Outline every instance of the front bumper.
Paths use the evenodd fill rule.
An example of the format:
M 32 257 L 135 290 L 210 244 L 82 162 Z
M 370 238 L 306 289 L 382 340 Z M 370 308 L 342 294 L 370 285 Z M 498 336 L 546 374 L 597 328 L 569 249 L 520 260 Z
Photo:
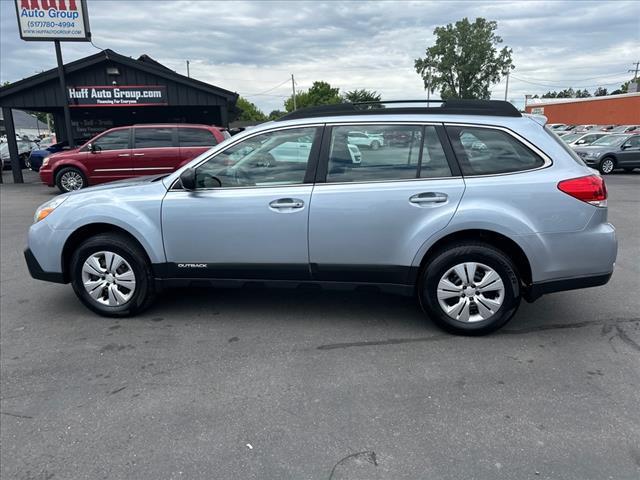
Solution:
M 57 283 L 66 283 L 64 277 L 63 273 L 59 272 L 48 272 L 44 271 L 34 255 L 30 249 L 26 248 L 24 251 L 25 258 L 30 275 L 35 279 Z
M 41 167 L 39 170 L 39 174 L 42 181 L 42 182 L 51 187 L 55 185 L 54 184 L 53 171 L 48 169 L 45 167 Z

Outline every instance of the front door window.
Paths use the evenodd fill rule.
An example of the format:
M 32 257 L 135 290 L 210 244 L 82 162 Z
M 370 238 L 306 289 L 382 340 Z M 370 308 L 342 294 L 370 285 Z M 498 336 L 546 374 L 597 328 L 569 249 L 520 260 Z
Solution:
M 222 187 L 247 187 L 300 184 L 304 182 L 312 147 L 317 137 L 317 127 L 312 127 L 289 129 L 261 134 L 248 138 L 216 155 L 196 169 L 196 182 L 197 188 L 205 189 L 217 186 L 219 181 Z

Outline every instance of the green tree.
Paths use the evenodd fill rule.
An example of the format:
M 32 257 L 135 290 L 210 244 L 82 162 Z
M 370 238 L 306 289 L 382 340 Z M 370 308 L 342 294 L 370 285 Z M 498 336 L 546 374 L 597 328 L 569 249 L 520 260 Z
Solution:
M 333 104 L 341 103 L 342 99 L 339 92 L 339 88 L 333 88 L 329 83 L 322 81 L 315 81 L 310 89 L 306 91 L 301 91 L 296 94 L 296 107 L 301 108 L 320 105 Z M 290 112 L 294 110 L 293 96 L 284 101 L 285 111 Z
M 613 91 L 609 94 L 612 95 L 628 93 L 628 89 L 630 81 L 628 81 L 626 82 L 620 86 L 620 88 Z
M 371 102 L 379 102 L 381 99 L 381 95 L 376 92 L 376 91 L 364 89 L 358 89 L 349 91 L 343 95 L 343 101 L 352 103 Z
M 598 87 L 594 92 L 594 96 L 598 97 L 599 96 L 604 96 L 608 95 L 608 92 L 606 88 L 602 87 Z
M 268 120 L 275 120 L 283 116 L 286 112 L 279 110 L 273 110 L 268 116 Z
M 236 105 L 242 111 L 238 118 L 239 121 L 244 121 L 259 122 L 267 120 L 267 116 L 253 103 L 242 97 L 238 97 Z
M 426 49 L 426 56 L 415 60 L 415 70 L 423 77 L 425 88 L 434 92 L 438 87 L 442 98 L 467 98 L 490 99 L 490 84 L 495 84 L 514 67 L 511 56 L 512 49 L 505 47 L 498 51 L 497 47 L 503 42 L 502 38 L 496 35 L 497 22 L 477 17 L 472 24 L 466 17 L 456 23 L 434 29 L 436 39 L 435 45 Z
M 582 91 L 578 89 L 575 93 L 575 97 L 578 98 L 586 98 L 591 97 L 591 94 L 587 91 L 589 90 L 583 89 Z

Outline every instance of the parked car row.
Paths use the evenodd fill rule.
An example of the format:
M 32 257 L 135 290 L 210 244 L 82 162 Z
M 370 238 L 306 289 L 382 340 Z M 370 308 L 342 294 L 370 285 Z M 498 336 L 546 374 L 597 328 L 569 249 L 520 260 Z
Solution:
M 572 133 L 594 132 L 598 131 L 610 133 L 640 133 L 640 125 L 618 125 L 604 124 L 600 125 L 594 124 L 570 125 L 561 123 L 547 124 L 554 132 L 560 136 L 563 136 Z

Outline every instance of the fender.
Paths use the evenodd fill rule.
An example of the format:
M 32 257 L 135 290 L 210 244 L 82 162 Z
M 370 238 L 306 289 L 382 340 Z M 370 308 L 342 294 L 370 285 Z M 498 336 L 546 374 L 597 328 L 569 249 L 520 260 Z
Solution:
M 51 215 L 50 228 L 57 231 L 64 231 L 63 238 L 64 244 L 74 232 L 83 227 L 93 224 L 104 224 L 113 225 L 122 229 L 131 234 L 143 247 L 152 263 L 162 263 L 166 261 L 164 251 L 161 227 L 161 206 L 166 190 L 162 182 L 120 187 L 116 196 L 113 192 L 115 185 L 101 191 L 99 186 L 70 194 L 67 200 Z M 91 193 L 91 202 L 85 202 L 85 196 L 83 192 Z M 146 191 L 140 197 L 136 194 L 141 190 Z M 141 199 L 136 202 L 136 197 Z

